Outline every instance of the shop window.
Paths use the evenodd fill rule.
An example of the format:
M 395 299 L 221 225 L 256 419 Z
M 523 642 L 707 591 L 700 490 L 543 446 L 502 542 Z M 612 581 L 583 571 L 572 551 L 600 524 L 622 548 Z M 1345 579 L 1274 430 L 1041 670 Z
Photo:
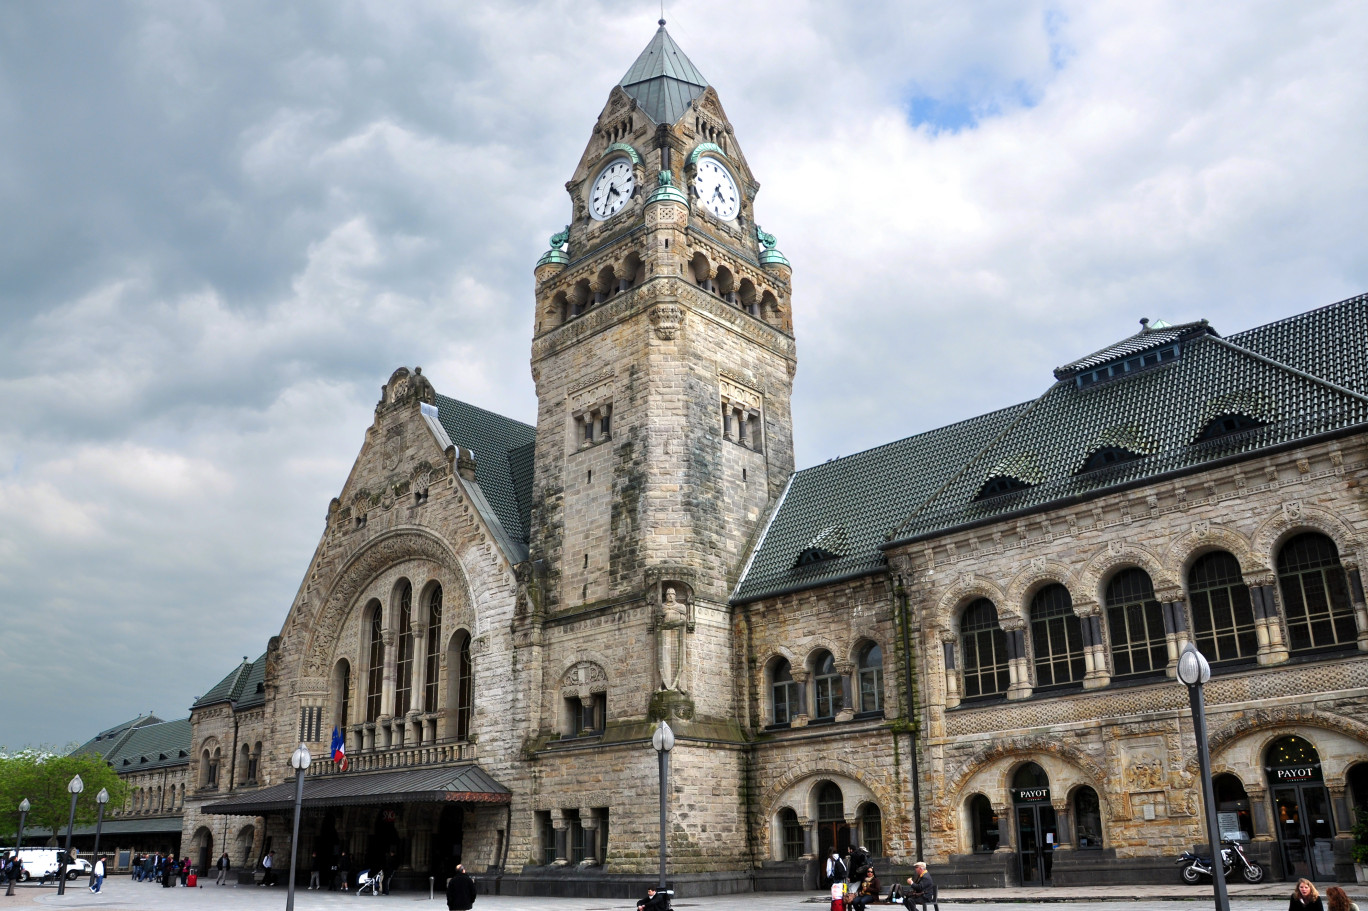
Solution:
M 774 663 L 771 678 L 772 714 L 772 723 L 778 725 L 790 723 L 799 710 L 798 687 L 792 676 L 790 663 L 785 659 L 780 658 Z
M 1079 617 L 1073 612 L 1070 593 L 1062 584 L 1051 584 L 1040 590 L 1032 599 L 1029 609 L 1030 631 L 1034 656 L 1035 684 L 1038 689 L 1043 689 L 1080 683 L 1085 675 L 1084 649 Z
M 881 647 L 876 644 L 868 643 L 860 650 L 858 660 L 858 687 L 860 712 L 878 712 L 883 710 L 883 668 Z
M 881 813 L 877 805 L 870 803 L 865 803 L 859 809 L 857 817 L 861 840 L 860 845 L 867 849 L 870 857 L 880 857 L 884 856 Z
M 1100 802 L 1096 791 L 1090 787 L 1084 786 L 1074 791 L 1074 812 L 1077 849 L 1099 849 L 1103 848 Z
M 842 692 L 841 677 L 836 668 L 833 656 L 829 652 L 821 651 L 813 658 L 813 672 L 814 678 L 816 719 L 831 719 L 842 708 Z
M 1201 556 L 1193 565 L 1188 575 L 1189 601 L 1192 611 L 1194 639 L 1199 650 L 1212 665 L 1252 659 L 1257 657 L 1258 644 L 1249 589 L 1244 581 L 1239 563 L 1233 555 L 1222 550 Z
M 1316 533 L 1304 533 L 1293 538 L 1281 548 L 1277 560 L 1280 589 L 1286 616 L 1290 649 L 1294 652 L 1353 646 L 1356 641 L 1356 626 L 1346 578 L 1335 544 L 1326 536 Z
M 782 859 L 786 861 L 798 860 L 803 852 L 803 833 L 797 816 L 794 810 L 790 808 L 785 808 L 780 811 L 778 819 L 782 842 Z
M 1106 603 L 1114 676 L 1123 677 L 1162 673 L 1167 666 L 1167 648 L 1160 603 L 1155 598 L 1149 574 L 1137 568 L 1129 568 L 1117 573 L 1106 586 Z
M 1252 840 L 1254 834 L 1250 809 L 1250 802 L 1242 781 L 1234 774 L 1223 774 L 1213 777 L 1213 791 L 1221 832 L 1221 838 L 1248 842 Z
M 981 794 L 974 794 L 968 802 L 967 810 L 972 838 L 972 853 L 989 854 L 997 850 L 1000 840 L 999 819 L 987 797 Z
M 1007 690 L 1010 680 L 1006 637 L 998 622 L 996 607 L 988 599 L 977 599 L 965 609 L 960 620 L 960 639 L 963 656 L 963 692 L 966 699 L 978 698 L 1003 693 Z

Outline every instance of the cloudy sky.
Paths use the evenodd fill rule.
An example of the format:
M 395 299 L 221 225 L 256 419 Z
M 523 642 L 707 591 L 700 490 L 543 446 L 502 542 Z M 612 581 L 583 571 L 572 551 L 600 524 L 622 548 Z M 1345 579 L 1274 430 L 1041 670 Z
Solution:
M 0 746 L 67 743 L 144 710 L 181 718 L 194 698 L 278 631 L 389 373 L 419 364 L 441 392 L 529 421 L 536 413 L 528 366 L 534 262 L 570 213 L 564 189 L 609 91 L 655 31 L 654 0 L 477 3 L 466 0 L 65 2 L 0 3 L 0 696 L 6 707 Z M 891 4 L 678 0 L 665 4 L 671 32 L 719 92 L 761 188 L 756 215 L 793 263 L 800 364 L 794 402 L 799 465 L 811 464 L 1034 396 L 1051 381 L 1050 369 L 1138 329 L 1138 318 L 1207 319 L 1226 333 L 1368 291 L 1368 8 L 1358 2 L 1131 3 L 932 0 Z

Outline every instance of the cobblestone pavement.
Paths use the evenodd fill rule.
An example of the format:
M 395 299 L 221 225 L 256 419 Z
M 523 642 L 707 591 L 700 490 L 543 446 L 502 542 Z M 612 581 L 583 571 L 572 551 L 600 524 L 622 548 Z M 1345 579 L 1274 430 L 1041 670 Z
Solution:
M 92 895 L 82 881 L 70 885 L 65 896 L 57 896 L 55 887 L 19 886 L 13 899 L 0 896 L 0 911 L 6 908 L 58 909 L 119 909 L 129 911 L 233 911 L 244 908 L 283 908 L 287 897 L 285 887 L 215 886 L 212 882 L 199 889 L 164 889 L 154 884 L 133 883 L 125 876 L 107 880 L 102 894 Z M 1105 886 L 1070 888 L 943 890 L 941 908 L 965 908 L 974 911 L 1018 911 L 1098 908 L 1107 911 L 1136 911 L 1213 908 L 1210 889 L 1163 883 L 1151 887 Z M 673 907 L 685 911 L 825 911 L 829 903 L 817 893 L 762 893 L 729 896 L 679 897 Z M 404 893 L 375 897 L 299 890 L 295 902 L 298 911 L 319 911 L 342 908 L 377 911 L 383 906 L 438 911 L 446 906 L 441 892 L 430 902 L 426 894 Z M 633 902 L 620 900 L 548 897 L 479 896 L 475 911 L 633 911 Z M 1232 911 L 1279 911 L 1286 907 L 1292 884 L 1270 883 L 1257 886 L 1237 884 L 1230 887 Z M 1350 885 L 1345 888 L 1356 902 L 1368 900 L 1368 886 Z

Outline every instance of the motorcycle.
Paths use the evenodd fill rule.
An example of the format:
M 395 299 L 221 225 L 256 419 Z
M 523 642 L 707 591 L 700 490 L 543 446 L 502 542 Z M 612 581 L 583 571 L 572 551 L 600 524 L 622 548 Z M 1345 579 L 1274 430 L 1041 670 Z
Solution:
M 1261 882 L 1264 876 L 1264 870 L 1258 862 L 1250 859 L 1239 842 L 1224 840 L 1221 853 L 1223 874 L 1228 880 L 1234 868 L 1238 868 L 1243 879 L 1250 884 Z M 1176 863 L 1182 867 L 1180 874 L 1183 881 L 1188 884 L 1198 884 L 1203 876 L 1212 877 L 1212 861 L 1207 857 L 1189 851 L 1183 853 Z

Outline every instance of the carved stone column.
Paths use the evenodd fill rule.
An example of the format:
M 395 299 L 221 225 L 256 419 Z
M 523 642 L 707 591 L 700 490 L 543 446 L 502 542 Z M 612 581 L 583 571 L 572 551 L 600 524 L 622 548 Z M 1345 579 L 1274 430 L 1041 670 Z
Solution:
M 427 661 L 427 634 L 428 624 L 425 619 L 420 621 L 415 618 L 413 626 L 413 644 L 414 650 L 412 670 L 410 709 L 420 711 L 426 708 L 424 701 Z
M 1254 841 L 1273 841 L 1276 837 L 1269 825 L 1270 814 L 1269 795 L 1267 789 L 1246 789 L 1246 793 L 1250 803 L 1250 812 Z
M 1182 591 L 1177 589 L 1165 591 L 1161 596 L 1170 599 L 1161 602 L 1167 653 L 1166 675 L 1170 678 L 1175 678 L 1178 658 L 1189 637 L 1189 628 L 1186 605 Z
M 1007 643 L 1009 680 L 1007 695 L 1008 700 L 1017 700 L 1028 698 L 1032 693 L 1033 689 L 1030 681 L 1026 655 L 1024 620 L 1020 618 L 1007 618 L 1002 625 Z
M 396 634 L 391 630 L 385 630 L 382 634 L 383 651 L 382 692 L 380 715 L 385 717 L 392 716 L 394 712 L 397 684 L 397 651 Z
M 804 669 L 792 668 L 791 674 L 795 682 L 798 695 L 798 703 L 797 712 L 791 717 L 791 727 L 796 728 L 805 727 L 810 719 L 808 708 L 809 703 L 808 688 L 810 673 Z
M 562 810 L 551 810 L 555 842 L 555 859 L 552 865 L 559 866 L 568 866 L 568 834 L 569 824 Z
M 945 704 L 946 708 L 953 708 L 959 705 L 961 701 L 959 689 L 959 678 L 956 666 L 955 647 L 955 641 L 952 635 L 947 633 L 942 640 L 942 646 L 945 674 L 945 681 L 946 695 Z
M 1081 602 L 1075 606 L 1075 611 L 1080 617 L 1080 625 L 1084 643 L 1086 672 L 1083 683 L 1085 690 L 1104 687 L 1110 684 L 1110 677 L 1106 641 L 1100 607 L 1096 602 Z
M 1056 817 L 1056 826 L 1054 851 L 1065 851 L 1074 849 L 1074 840 L 1072 834 L 1069 805 L 1067 799 L 1056 799 L 1051 801 Z
M 376 724 L 373 722 L 366 722 L 363 727 L 363 742 L 362 747 L 364 752 L 372 752 L 376 747 Z
M 599 829 L 600 821 L 594 809 L 590 808 L 580 808 L 580 824 L 585 833 L 586 852 L 582 864 L 589 866 L 597 865 L 601 862 L 598 857 L 599 849 Z
M 841 695 L 841 705 L 835 715 L 835 721 L 844 722 L 853 719 L 855 714 L 852 703 L 852 682 L 854 666 L 849 663 L 837 664 L 837 669 L 840 675 Z
M 1015 849 L 1015 820 L 1012 813 L 1012 807 L 1009 803 L 1005 805 L 993 804 L 993 810 L 998 819 L 999 845 L 994 853 L 1013 853 Z
M 816 849 L 815 832 L 816 821 L 804 816 L 799 816 L 798 820 L 802 836 L 802 858 L 807 859 L 812 858 Z
M 1351 562 L 1345 564 L 1345 569 L 1350 588 L 1351 601 L 1353 605 L 1357 627 L 1357 644 L 1360 651 L 1368 651 L 1368 606 L 1365 602 L 1365 593 L 1360 570 L 1357 564 Z
M 1256 624 L 1256 634 L 1259 638 L 1259 648 L 1257 659 L 1260 665 L 1278 664 L 1288 660 L 1289 651 L 1285 643 L 1281 614 L 1276 593 L 1275 577 L 1269 572 L 1255 576 L 1246 577 Z

